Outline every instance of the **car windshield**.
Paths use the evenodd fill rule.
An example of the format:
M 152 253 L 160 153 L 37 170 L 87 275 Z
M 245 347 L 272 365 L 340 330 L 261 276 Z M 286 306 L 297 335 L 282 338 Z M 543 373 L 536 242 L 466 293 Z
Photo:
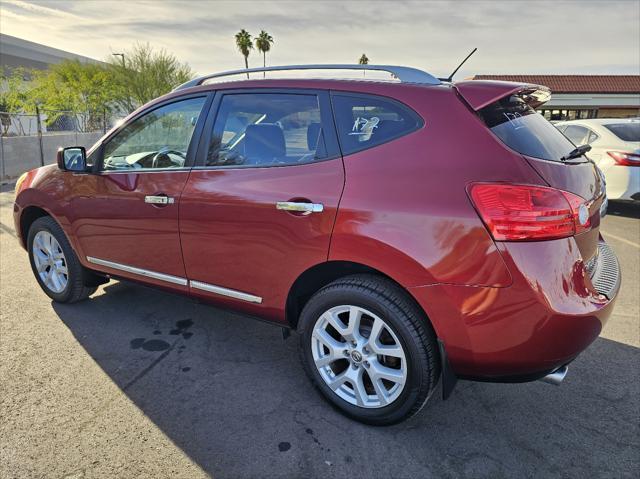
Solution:
M 603 125 L 616 136 L 623 141 L 636 142 L 640 142 L 640 121 L 636 122 L 619 123 L 609 124 Z
M 479 111 L 480 116 L 488 127 L 508 146 L 514 150 L 524 155 L 545 160 L 558 161 L 572 151 L 576 147 L 561 132 L 517 95 L 512 95 L 496 102 L 484 108 Z

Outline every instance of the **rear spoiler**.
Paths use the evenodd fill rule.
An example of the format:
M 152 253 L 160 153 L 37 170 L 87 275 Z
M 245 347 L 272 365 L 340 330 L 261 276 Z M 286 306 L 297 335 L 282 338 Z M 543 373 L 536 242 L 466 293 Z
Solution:
M 531 84 L 511 82 L 487 80 L 468 80 L 453 83 L 455 88 L 471 107 L 473 110 L 477 111 L 503 98 L 516 94 L 525 100 L 532 108 L 536 108 L 545 103 L 550 99 L 551 93 L 550 89 L 546 86 Z

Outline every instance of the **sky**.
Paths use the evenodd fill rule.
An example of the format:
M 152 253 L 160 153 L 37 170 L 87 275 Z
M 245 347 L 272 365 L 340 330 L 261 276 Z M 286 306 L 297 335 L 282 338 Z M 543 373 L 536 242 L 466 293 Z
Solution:
M 366 53 L 371 63 L 415 66 L 439 76 L 447 76 L 473 47 L 479 49 L 457 76 L 466 77 L 476 74 L 640 74 L 640 0 L 536 1 L 532 0 L 406 1 L 303 1 L 229 1 L 41 0 L 0 0 L 0 32 L 64 50 L 102 60 L 139 42 L 166 49 L 201 74 L 244 67 L 242 55 L 235 48 L 234 36 L 242 27 L 254 35 L 264 28 L 276 40 L 267 59 L 270 65 L 310 63 L 356 63 L 362 53 Z M 255 50 L 249 57 L 250 66 L 261 66 L 262 59 Z

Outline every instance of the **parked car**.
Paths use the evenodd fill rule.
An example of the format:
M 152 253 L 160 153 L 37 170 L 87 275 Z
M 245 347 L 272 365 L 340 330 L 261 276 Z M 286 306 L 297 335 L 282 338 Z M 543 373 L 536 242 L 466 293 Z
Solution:
M 72 303 L 86 298 L 111 277 L 136 281 L 260 317 L 299 334 L 301 359 L 307 374 L 325 398 L 349 417 L 378 426 L 400 421 L 420 411 L 441 378 L 444 398 L 450 394 L 457 378 L 503 382 L 544 380 L 559 383 L 567 372 L 567 365 L 596 339 L 612 311 L 620 283 L 618 261 L 599 233 L 604 188 L 595 166 L 570 141 L 533 109 L 547 100 L 550 91 L 537 85 L 491 81 L 445 82 L 417 69 L 368 65 L 349 68 L 388 70 L 398 81 L 286 79 L 262 79 L 211 83 L 223 73 L 199 78 L 140 108 L 87 151 L 75 147 L 59 150 L 57 164 L 27 172 L 17 183 L 14 211 L 16 230 L 41 288 L 55 302 Z
M 586 119 L 572 121 L 558 122 L 555 126 L 577 146 L 590 145 L 591 149 L 587 154 L 605 174 L 607 195 L 610 200 L 640 201 L 640 119 Z

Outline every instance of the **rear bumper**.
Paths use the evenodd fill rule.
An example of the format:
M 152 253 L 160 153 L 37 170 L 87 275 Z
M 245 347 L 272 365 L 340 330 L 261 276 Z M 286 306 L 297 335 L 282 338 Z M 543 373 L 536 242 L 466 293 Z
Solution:
M 583 262 L 574 239 L 568 239 L 531 243 L 500 243 L 499 247 L 513 278 L 512 286 L 504 288 L 440 285 L 412 288 L 411 292 L 430 318 L 439 337 L 445 345 L 451 366 L 457 376 L 492 381 L 512 381 L 537 379 L 569 363 L 596 339 L 612 312 L 620 285 L 620 270 L 615 255 L 606 244 L 601 243 L 598 258 L 589 271 Z

